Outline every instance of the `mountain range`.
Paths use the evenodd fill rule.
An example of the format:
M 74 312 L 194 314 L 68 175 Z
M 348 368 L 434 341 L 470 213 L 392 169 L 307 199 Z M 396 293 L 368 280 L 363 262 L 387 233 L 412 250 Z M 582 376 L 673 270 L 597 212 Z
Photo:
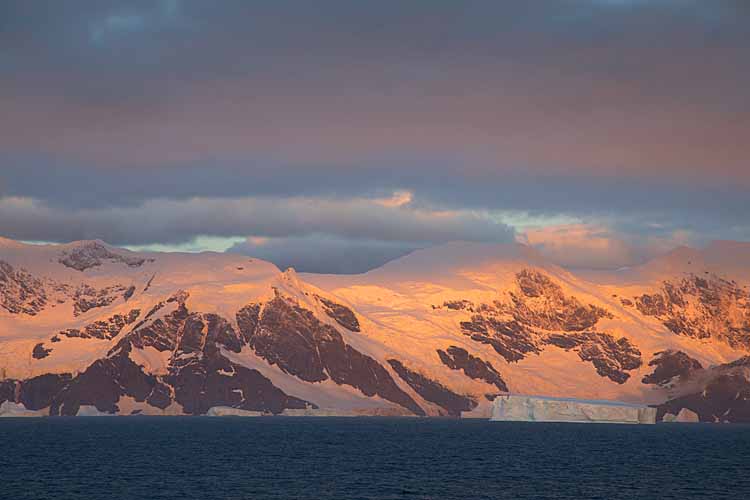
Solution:
M 361 275 L 297 274 L 292 268 L 282 271 L 269 262 L 234 254 L 141 253 L 113 247 L 98 240 L 58 245 L 33 245 L 0 238 L 0 404 L 29 414 L 50 415 L 114 414 L 197 415 L 220 411 L 296 415 L 486 416 L 496 395 L 510 393 L 624 401 L 657 406 L 659 420 L 690 410 L 703 422 L 750 422 L 750 243 L 716 242 L 703 249 L 680 248 L 642 265 L 610 272 L 566 270 L 550 262 L 532 248 L 519 244 L 497 245 L 457 242 L 417 251 Z

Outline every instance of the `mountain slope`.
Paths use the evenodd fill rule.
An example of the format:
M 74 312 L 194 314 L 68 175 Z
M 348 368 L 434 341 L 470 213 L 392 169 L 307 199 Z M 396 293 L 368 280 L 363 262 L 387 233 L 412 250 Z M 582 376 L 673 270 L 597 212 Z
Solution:
M 95 241 L 40 246 L 0 240 L 0 402 L 9 401 L 43 413 L 73 415 L 90 411 L 125 414 L 202 414 L 218 406 L 270 413 L 436 415 L 485 414 L 495 393 L 506 392 L 628 401 L 664 405 L 662 414 L 679 412 L 678 405 L 702 405 L 698 413 L 704 420 L 722 420 L 708 408 L 713 402 L 697 402 L 674 388 L 686 380 L 685 367 L 709 367 L 730 363 L 745 355 L 750 345 L 750 301 L 741 246 L 724 243 L 699 252 L 684 249 L 646 266 L 609 275 L 579 277 L 550 263 L 527 246 L 454 243 L 413 253 L 366 274 L 350 276 L 298 274 L 256 259 L 226 254 L 134 253 Z M 739 409 L 728 420 L 741 421 Z M 737 379 L 710 383 L 738 384 Z

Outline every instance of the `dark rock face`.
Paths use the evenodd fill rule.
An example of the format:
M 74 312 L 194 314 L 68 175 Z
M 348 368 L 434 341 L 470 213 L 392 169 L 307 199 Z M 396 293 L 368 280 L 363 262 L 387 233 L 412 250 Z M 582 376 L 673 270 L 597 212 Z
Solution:
M 7 401 L 15 402 L 16 382 L 15 380 L 8 379 L 0 380 L 0 404 Z
M 146 402 L 156 407 L 165 408 L 169 403 L 159 398 L 158 394 L 169 391 L 164 387 L 157 387 L 163 384 L 154 376 L 145 373 L 142 368 L 133 362 L 129 357 L 130 349 L 124 348 L 114 355 L 96 361 L 83 372 L 73 379 L 56 397 L 50 411 L 50 415 L 76 415 L 82 405 L 94 406 L 101 412 L 114 413 L 119 411 L 118 402 L 122 396 L 129 396 L 140 402 Z M 151 398 L 152 392 L 157 394 L 156 400 Z
M 46 374 L 26 380 L 20 382 L 17 393 L 18 401 L 23 404 L 28 410 L 41 410 L 53 406 L 55 399 L 59 393 L 67 387 L 71 380 L 71 374 Z
M 668 314 L 668 307 L 663 296 L 661 295 L 648 295 L 646 294 L 635 298 L 636 307 L 643 315 L 652 316 L 660 316 Z
M 122 286 L 117 285 L 98 290 L 88 285 L 82 284 L 75 292 L 73 296 L 74 316 L 78 316 L 92 309 L 109 306 L 122 296 L 128 289 Z
M 279 413 L 288 408 L 303 408 L 315 405 L 294 397 L 286 395 L 259 372 L 231 362 L 220 353 L 222 347 L 234 352 L 240 352 L 243 344 L 239 337 L 227 320 L 215 314 L 197 314 L 193 313 L 183 318 L 176 343 L 176 349 L 171 362 L 168 375 L 163 379 L 174 389 L 174 398 L 189 414 L 203 414 L 213 406 L 230 406 L 241 409 Z
M 452 310 L 466 310 L 473 311 L 473 306 L 471 302 L 467 300 L 456 300 L 452 301 L 447 301 L 443 303 L 443 307 Z
M 445 351 L 441 350 L 437 350 L 440 359 L 445 365 L 454 370 L 462 370 L 469 377 L 476 380 L 481 380 L 494 385 L 501 391 L 507 392 L 508 388 L 501 376 L 494 368 L 492 364 L 470 354 L 464 349 L 455 346 L 451 346 Z
M 741 368 L 750 368 L 750 356 L 744 356 L 734 361 L 720 366 L 722 366 L 728 369 Z
M 139 328 L 134 328 L 124 341 L 131 343 L 135 347 L 142 349 L 146 347 L 152 347 L 159 351 L 172 351 L 176 348 L 178 336 L 180 329 L 189 314 L 184 302 L 179 304 L 176 310 L 166 315 L 162 318 L 158 318 L 147 325 Z
M 147 320 L 150 318 L 165 306 L 165 302 L 161 301 L 161 302 L 156 303 L 147 313 L 144 319 Z
M 730 363 L 702 369 L 697 368 L 687 375 L 676 379 L 671 379 L 670 393 L 678 395 L 658 407 L 657 418 L 661 420 L 667 412 L 676 416 L 683 408 L 697 413 L 701 422 L 750 423 L 750 355 Z
M 102 265 L 105 262 L 117 262 L 122 263 L 130 267 L 141 267 L 146 261 L 146 259 L 134 257 L 129 257 L 118 254 L 111 251 L 102 244 L 95 242 L 88 242 L 71 251 L 63 253 L 58 261 L 66 267 L 82 272 L 88 269 Z M 148 260 L 152 262 L 153 258 Z
M 549 345 L 575 351 L 581 360 L 592 363 L 600 375 L 620 384 L 626 383 L 630 375 L 626 372 L 642 366 L 641 351 L 626 338 L 616 339 L 610 335 L 589 330 L 601 319 L 614 317 L 607 311 L 594 305 L 585 305 L 575 297 L 566 297 L 560 286 L 539 271 L 526 269 L 516 274 L 516 281 L 520 294 L 510 292 L 510 303 L 496 301 L 492 304 L 466 305 L 461 300 L 461 306 L 453 309 L 474 311 L 470 320 L 460 323 L 462 333 L 475 341 L 491 345 L 507 362 L 518 362 L 530 354 L 539 354 Z
M 322 297 L 318 297 L 324 307 L 326 314 L 337 322 L 337 323 L 351 331 L 356 332 L 360 332 L 360 325 L 353 311 L 347 307 L 329 300 Z
M 35 359 L 42 359 L 47 357 L 52 350 L 53 349 L 45 348 L 43 342 L 35 345 L 32 351 L 32 357 Z
M 135 291 L 135 286 L 131 286 L 123 293 L 123 297 L 125 301 L 127 301 L 134 295 Z
M 655 367 L 653 373 L 645 376 L 641 381 L 645 384 L 652 384 L 666 387 L 670 385 L 677 376 L 681 379 L 686 379 L 695 372 L 703 369 L 701 363 L 681 351 L 666 350 L 656 353 L 653 359 L 649 362 L 649 366 Z
M 421 374 L 406 367 L 400 361 L 393 359 L 389 359 L 388 362 L 397 374 L 411 387 L 426 400 L 436 404 L 446 410 L 449 416 L 460 417 L 461 411 L 469 411 L 473 409 L 477 406 L 477 402 L 468 397 L 457 394 L 451 391 L 438 382 L 430 379 Z
M 178 304 L 174 311 L 129 334 L 122 343 L 125 350 L 131 346 L 141 348 L 149 346 L 161 351 L 173 351 L 168 374 L 161 379 L 162 387 L 158 384 L 153 387 L 146 401 L 154 406 L 167 405 L 172 401 L 169 394 L 173 393 L 174 401 L 183 406 L 185 412 L 192 414 L 202 414 L 213 406 L 230 406 L 242 409 L 278 413 L 288 408 L 316 407 L 311 403 L 287 395 L 256 370 L 249 369 L 228 360 L 221 352 L 222 348 L 238 354 L 245 343 L 228 321 L 217 314 L 190 313 L 186 306 L 187 294 L 181 292 L 165 302 Z
M 627 371 L 639 368 L 642 364 L 641 353 L 627 338 L 623 337 L 617 340 L 609 334 L 594 332 L 581 332 L 579 333 L 553 334 L 548 336 L 545 342 L 567 350 L 572 350 L 576 352 L 581 360 L 591 362 L 600 376 L 605 377 L 619 384 L 625 383 L 630 377 Z
M 329 378 L 340 385 L 350 385 L 368 396 L 376 395 L 400 405 L 419 415 L 425 414 L 414 400 L 399 388 L 385 368 L 373 359 L 359 352 L 344 342 L 341 334 L 332 327 L 321 322 L 308 310 L 287 299 L 278 296 L 266 304 L 258 320 L 255 306 L 241 309 L 237 319 L 242 338 L 246 340 L 259 356 L 288 373 L 308 382 L 320 382 Z M 248 330 L 254 325 L 254 330 Z
M 318 343 L 335 343 L 340 336 L 334 329 L 319 322 L 311 312 L 289 303 L 281 297 L 277 297 L 265 305 L 258 327 L 252 332 L 242 331 L 243 337 L 250 339 L 249 344 L 258 355 L 270 363 L 278 366 L 285 372 L 309 382 L 320 382 L 328 378 L 325 372 L 321 354 L 318 349 Z
M 277 414 L 288 408 L 299 409 L 316 406 L 303 400 L 287 395 L 256 370 L 252 370 L 231 362 L 216 351 L 181 359 L 174 362 L 166 379 L 174 389 L 175 400 L 181 404 L 186 412 L 192 414 L 202 414 L 214 406 L 229 406 L 246 410 L 263 411 Z
M 524 358 L 527 354 L 541 352 L 534 332 L 514 320 L 510 321 L 501 321 L 494 317 L 480 314 L 474 314 L 469 322 L 461 322 L 462 333 L 478 342 L 491 345 L 495 351 L 509 362 L 515 362 Z
M 203 318 L 206 324 L 207 333 L 204 343 L 210 350 L 212 345 L 216 345 L 221 346 L 232 352 L 239 353 L 244 343 L 234 329 L 227 320 L 216 314 L 204 314 Z
M 476 305 L 464 300 L 447 302 L 443 305 L 449 309 L 473 312 L 470 320 L 460 322 L 462 333 L 479 342 L 491 345 L 507 362 L 518 362 L 529 354 L 540 354 L 548 342 L 544 341 L 550 332 L 582 332 L 596 325 L 599 319 L 613 316 L 607 311 L 593 305 L 584 305 L 577 298 L 565 296 L 561 287 L 541 272 L 527 269 L 517 273 L 516 278 L 519 293 L 510 292 L 508 302 L 495 301 L 491 304 L 480 304 Z
M 541 297 L 551 292 L 556 295 L 559 294 L 559 287 L 549 278 L 538 271 L 530 270 L 523 270 L 516 274 L 516 280 L 521 291 L 526 297 L 535 298 Z
M 102 412 L 115 413 L 122 411 L 118 404 L 124 396 L 163 410 L 176 401 L 187 414 L 203 414 L 212 406 L 230 406 L 242 409 L 278 413 L 287 408 L 300 409 L 316 405 L 284 393 L 259 372 L 232 362 L 222 354 L 222 348 L 239 354 L 244 343 L 228 321 L 215 314 L 190 313 L 185 304 L 186 295 L 176 297 L 177 307 L 171 313 L 125 335 L 105 358 L 97 360 L 78 376 L 62 375 L 45 375 L 22 381 L 4 381 L 0 383 L 0 395 L 7 399 L 20 400 L 27 408 L 35 410 L 50 407 L 50 415 L 76 415 L 82 405 L 92 405 Z M 172 353 L 168 367 L 168 373 L 164 375 L 149 374 L 130 357 L 133 349 L 147 346 Z
M 156 276 L 156 274 L 153 274 L 146 284 L 143 290 L 144 293 L 148 291 L 150 289 L 153 282 Z
M 33 316 L 42 311 L 48 303 L 48 296 L 43 282 L 21 268 L 17 270 L 5 261 L 0 260 L 0 306 L 12 314 L 25 314 Z
M 253 336 L 259 323 L 260 312 L 261 306 L 258 304 L 250 304 L 239 310 L 236 316 L 236 320 L 244 343 L 250 344 Z
M 509 311 L 519 323 L 550 331 L 581 331 L 594 327 L 600 318 L 611 317 L 610 313 L 603 309 L 592 305 L 584 305 L 576 297 L 566 297 L 561 288 L 548 277 L 540 272 L 532 270 L 523 270 L 516 275 L 516 280 L 522 295 L 512 295 L 513 308 Z
M 140 310 L 134 308 L 126 315 L 116 314 L 105 320 L 96 321 L 83 328 L 83 330 L 77 329 L 69 329 L 58 333 L 57 336 L 62 336 L 88 339 L 91 338 L 111 340 L 118 335 L 127 326 L 135 322 L 140 314 Z
M 56 282 L 50 279 L 39 279 L 22 269 L 16 269 L 6 262 L 0 260 L 0 306 L 14 314 L 25 314 L 33 316 L 45 309 L 50 304 L 61 304 L 72 298 L 75 317 L 95 308 L 105 307 L 110 305 L 121 297 L 127 302 L 135 293 L 135 286 L 128 287 L 116 285 L 101 289 L 97 289 L 85 283 L 73 289 L 70 285 Z
M 746 377 L 738 374 L 732 375 L 727 374 L 719 376 L 706 385 L 702 392 L 681 397 L 668 401 L 658 407 L 657 419 L 661 421 L 666 413 L 677 415 L 681 409 L 685 408 L 697 413 L 701 422 L 750 423 L 750 383 Z
M 714 338 L 727 344 L 734 348 L 746 350 L 750 349 L 750 295 L 734 282 L 715 276 L 701 277 L 692 275 L 674 283 L 664 282 L 661 289 L 655 293 L 643 295 L 635 298 L 636 307 L 643 315 L 657 317 L 672 333 L 699 339 Z

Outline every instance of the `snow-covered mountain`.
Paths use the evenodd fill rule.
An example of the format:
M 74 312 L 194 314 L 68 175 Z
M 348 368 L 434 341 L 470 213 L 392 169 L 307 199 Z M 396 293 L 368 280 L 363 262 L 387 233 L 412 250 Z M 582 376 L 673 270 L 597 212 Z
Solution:
M 454 243 L 416 252 L 362 275 L 300 275 L 260 260 L 229 254 L 134 253 L 93 240 L 62 245 L 29 245 L 0 238 L 0 402 L 33 413 L 70 415 L 95 413 L 203 414 L 218 406 L 277 414 L 487 415 L 494 395 L 504 392 L 659 404 L 659 417 L 688 408 L 705 421 L 750 421 L 750 272 L 750 244 L 721 242 L 700 250 L 682 248 L 640 267 L 609 273 L 573 273 L 551 264 L 527 246 Z

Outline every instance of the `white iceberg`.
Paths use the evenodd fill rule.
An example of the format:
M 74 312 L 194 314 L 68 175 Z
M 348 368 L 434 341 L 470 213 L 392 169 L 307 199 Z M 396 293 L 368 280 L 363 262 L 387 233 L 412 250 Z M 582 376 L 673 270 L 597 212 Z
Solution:
M 520 395 L 500 395 L 493 401 L 490 421 L 564 422 L 589 423 L 655 424 L 656 409 L 646 406 L 614 401 L 580 400 L 578 399 Z

